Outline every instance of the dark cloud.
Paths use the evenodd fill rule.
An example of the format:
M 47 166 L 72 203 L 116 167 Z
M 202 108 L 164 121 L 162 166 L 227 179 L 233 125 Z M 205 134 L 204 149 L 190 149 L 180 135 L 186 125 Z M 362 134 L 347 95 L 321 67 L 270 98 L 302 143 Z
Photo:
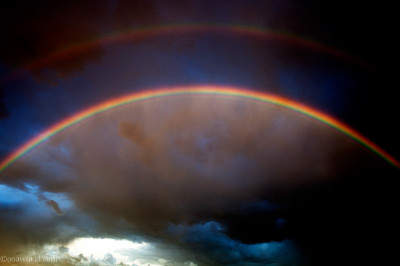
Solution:
M 104 53 L 100 44 L 94 44 L 87 48 L 76 52 L 61 52 L 86 42 L 91 42 L 111 32 L 118 31 L 129 28 L 136 23 L 140 25 L 146 25 L 156 23 L 153 5 L 151 1 L 111 1 L 107 0 L 95 1 L 71 1 L 64 3 L 44 0 L 35 2 L 27 1 L 15 1 L 2 4 L 0 20 L 2 32 L 5 37 L 1 47 L 0 58 L 1 62 L 9 65 L 14 68 L 25 68 L 44 78 L 52 76 L 53 71 L 58 75 L 65 76 L 80 70 L 89 62 L 96 60 Z M 42 69 L 50 69 L 50 72 L 43 72 Z
M 45 202 L 47 203 L 46 204 L 52 208 L 57 214 L 62 215 L 63 213 L 59 206 L 57 202 L 53 200 L 49 200 Z
M 135 143 L 140 143 L 144 140 L 145 136 L 145 134 L 140 126 L 134 123 L 130 122 L 121 122 L 119 128 L 120 128 L 119 133 L 123 136 L 131 140 Z
M 68 253 L 69 249 L 63 246 L 62 246 L 58 248 L 58 251 L 61 253 Z
M 203 224 L 196 224 L 189 226 L 180 225 L 172 226 L 168 229 L 170 233 L 177 237 L 185 245 L 187 245 L 197 253 L 202 252 L 208 254 L 204 258 L 200 258 L 200 263 L 205 265 L 217 263 L 219 265 L 241 265 L 245 264 L 258 265 L 272 265 L 277 263 L 279 265 L 292 265 L 298 263 L 298 255 L 295 246 L 289 241 L 261 243 L 257 244 L 244 244 L 238 241 L 231 239 L 224 234 L 224 228 L 219 224 L 215 222 L 207 222 Z
M 22 67 L 29 66 L 30 63 L 41 59 L 56 51 L 65 47 L 71 45 L 96 37 L 101 27 L 99 23 L 101 18 L 106 18 L 108 12 L 105 5 L 99 1 L 88 1 L 80 3 L 74 1 L 67 3 L 56 3 L 53 1 L 40 1 L 33 3 L 29 1 L 13 1 L 15 2 L 3 4 L 1 17 L 2 31 L 7 37 L 2 46 L 0 57 L 3 63 L 9 64 L 15 67 Z M 77 57 L 53 64 L 50 66 L 62 73 L 68 73 L 72 71 L 94 57 L 98 56 L 98 48 L 91 51 L 87 51 L 87 55 L 82 57 Z M 29 69 L 35 71 L 39 71 L 42 69 Z M 73 20 L 67 19 L 73 16 Z M 41 67 L 51 67 L 42 65 Z

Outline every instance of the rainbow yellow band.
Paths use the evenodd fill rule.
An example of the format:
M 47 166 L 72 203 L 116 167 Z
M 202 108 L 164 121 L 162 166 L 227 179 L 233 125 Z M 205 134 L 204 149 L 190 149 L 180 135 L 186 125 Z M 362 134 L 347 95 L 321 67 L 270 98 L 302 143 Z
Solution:
M 330 116 L 312 108 L 307 106 L 280 96 L 233 87 L 217 86 L 186 86 L 184 87 L 162 88 L 154 90 L 147 90 L 116 98 L 109 100 L 84 110 L 52 126 L 20 147 L 0 163 L 0 173 L 20 158 L 43 142 L 60 132 L 81 121 L 100 113 L 123 105 L 140 101 L 168 96 L 181 95 L 192 95 L 231 96 L 254 100 L 272 104 L 286 108 L 313 118 L 334 128 L 357 141 L 375 153 L 394 166 L 400 168 L 400 162 L 386 152 L 374 143 L 350 127 Z

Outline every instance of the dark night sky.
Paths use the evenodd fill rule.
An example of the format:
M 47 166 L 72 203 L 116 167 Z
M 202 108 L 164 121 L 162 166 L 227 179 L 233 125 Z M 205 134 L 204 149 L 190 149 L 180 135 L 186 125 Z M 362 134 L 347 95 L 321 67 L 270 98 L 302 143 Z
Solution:
M 105 115 L 76 129 L 72 129 L 16 164 L 0 177 L 0 238 L 8 239 L 13 231 L 22 236 L 9 245 L 0 242 L 0 256 L 28 249 L 24 245 L 27 235 L 40 245 L 48 243 L 66 244 L 71 239 L 89 234 L 93 237 L 138 238 L 155 245 L 153 252 L 173 263 L 260 265 L 274 261 L 280 265 L 291 264 L 310 265 L 375 262 L 391 262 L 395 249 L 385 237 L 398 238 L 398 221 L 395 217 L 399 171 L 365 149 L 336 137 L 306 119 L 282 115 L 285 125 L 268 135 L 261 134 L 253 138 L 264 111 L 245 105 L 244 112 L 225 116 L 212 106 L 207 112 L 194 104 L 191 111 L 180 120 L 164 124 L 154 117 L 168 117 L 161 108 L 149 111 L 134 123 L 124 121 L 128 115 L 122 111 L 109 118 L 121 121 L 115 127 L 120 131 L 112 133 L 113 124 L 103 123 Z M 398 43 L 396 39 L 395 8 L 386 2 L 342 1 L 261 1 L 219 0 L 159 1 L 90 0 L 84 1 L 15 1 L 0 4 L 0 21 L 2 39 L 0 46 L 0 160 L 51 125 L 81 110 L 114 97 L 152 88 L 204 84 L 245 88 L 280 95 L 318 109 L 351 126 L 396 158 L 400 158 L 396 64 L 398 57 Z M 209 200 L 200 200 L 189 193 L 181 195 L 166 183 L 165 190 L 171 193 L 150 194 L 161 199 L 157 202 L 143 195 L 133 196 L 125 188 L 127 178 L 119 162 L 112 162 L 120 182 L 122 199 L 115 199 L 105 191 L 112 183 L 103 173 L 113 170 L 93 167 L 107 158 L 99 156 L 113 144 L 100 145 L 108 134 L 116 138 L 116 147 L 128 140 L 138 146 L 139 160 L 144 166 L 140 176 L 162 176 L 169 172 L 185 184 L 187 191 L 199 189 Z M 221 154 L 233 168 L 221 175 L 234 178 L 233 169 L 251 169 L 252 163 L 242 158 L 237 162 L 226 154 L 245 148 L 245 155 L 257 162 L 270 157 L 270 163 L 251 172 L 255 186 L 270 186 L 260 181 L 267 171 L 277 180 L 272 189 L 260 191 L 244 185 L 246 193 L 239 194 L 233 180 L 226 183 L 228 188 L 210 189 L 215 185 L 208 179 L 199 185 L 183 178 L 180 170 L 167 168 L 162 162 L 170 162 L 169 155 L 159 150 L 168 146 L 167 137 L 156 134 L 156 130 L 165 130 L 173 139 L 181 137 L 183 158 L 172 157 L 198 176 L 202 174 L 188 158 L 199 160 Z M 312 40 L 348 55 L 342 57 L 293 42 L 217 30 L 172 31 L 106 44 L 99 41 L 105 36 L 146 27 L 173 25 L 206 25 L 239 26 L 277 31 L 301 40 Z M 22 222 L 30 215 L 26 211 L 30 197 L 49 208 L 57 214 L 46 223 L 34 222 L 32 226 L 52 228 L 42 236 Z M 72 167 L 83 184 L 90 185 L 90 176 L 100 175 L 102 182 L 89 193 L 82 193 L 76 180 L 65 180 L 60 167 Z M 215 150 L 199 152 L 189 144 L 197 139 L 183 138 L 172 126 L 186 129 L 189 134 L 216 141 Z M 48 55 L 92 39 L 90 48 L 41 64 L 34 65 Z M 278 148 L 291 150 L 291 156 L 273 164 L 274 156 L 259 152 L 254 139 L 261 143 L 274 142 L 272 150 L 280 155 Z M 219 118 L 225 126 L 234 132 L 230 138 L 219 131 L 202 119 L 209 112 Z M 57 145 L 82 156 L 80 162 L 55 154 L 56 163 L 49 159 Z M 141 202 L 160 215 L 138 209 L 137 214 L 125 214 Z M 133 184 L 145 190 L 156 187 L 164 182 L 154 177 L 153 183 Z M 234 121 L 247 121 L 247 113 L 255 112 L 247 124 L 254 131 L 241 129 Z M 63 211 L 69 203 L 60 203 L 63 196 L 76 205 L 67 216 Z M 329 162 L 329 173 L 318 173 L 316 164 Z M 112 198 L 108 204 L 94 197 L 95 193 Z M 126 219 L 123 226 L 107 216 Z M 86 142 L 94 149 L 89 151 L 78 145 Z M 323 155 L 314 157 L 306 154 L 309 149 Z M 228 104 L 218 110 L 224 114 L 232 107 Z M 143 141 L 138 140 L 144 132 L 153 132 Z M 55 164 L 45 171 L 41 168 L 46 162 Z M 25 200 L 6 199 L 13 193 Z M 57 224 L 67 224 L 72 227 L 64 231 Z M 176 113 L 181 115 L 181 105 L 176 102 Z M 299 178 L 303 183 L 289 182 L 290 178 Z M 279 117 L 279 112 L 269 110 L 265 112 Z M 184 207 L 170 207 L 180 205 L 180 200 L 188 204 Z M 84 163 L 95 170 L 83 170 Z M 284 143 L 294 141 L 300 143 L 293 146 Z M 193 119 L 199 126 L 189 124 Z M 221 169 L 211 168 L 219 174 Z M 244 142 L 243 148 L 235 145 Z

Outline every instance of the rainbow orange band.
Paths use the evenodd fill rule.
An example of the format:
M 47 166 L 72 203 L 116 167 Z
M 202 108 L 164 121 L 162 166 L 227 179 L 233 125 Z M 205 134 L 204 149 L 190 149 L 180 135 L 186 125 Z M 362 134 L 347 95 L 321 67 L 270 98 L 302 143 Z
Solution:
M 216 86 L 187 86 L 185 87 L 163 88 L 152 90 L 148 90 L 112 99 L 82 111 L 52 126 L 20 147 L 0 163 L 0 173 L 28 152 L 56 134 L 79 122 L 102 112 L 127 104 L 160 97 L 179 95 L 199 95 L 222 96 L 231 96 L 244 98 L 272 104 L 286 108 L 313 118 L 334 128 L 357 141 L 396 167 L 400 168 L 400 162 L 386 152 L 371 141 L 350 127 L 328 115 L 305 105 L 299 103 L 282 97 L 254 91 L 230 87 Z

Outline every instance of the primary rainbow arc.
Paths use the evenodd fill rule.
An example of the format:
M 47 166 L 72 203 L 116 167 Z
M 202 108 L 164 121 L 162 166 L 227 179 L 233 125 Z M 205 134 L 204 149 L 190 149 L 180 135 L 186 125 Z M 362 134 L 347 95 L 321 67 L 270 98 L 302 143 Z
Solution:
M 358 132 L 336 119 L 324 113 L 310 107 L 286 98 L 261 92 L 253 91 L 234 87 L 218 86 L 187 86 L 183 87 L 161 88 L 153 90 L 147 90 L 108 100 L 99 104 L 84 110 L 52 126 L 18 148 L 0 163 L 0 173 L 23 156 L 43 142 L 60 132 L 79 122 L 102 112 L 127 104 L 160 97 L 179 95 L 198 95 L 233 96 L 242 98 L 255 100 L 280 106 L 305 115 L 317 120 L 334 128 L 360 143 L 375 153 L 394 166 L 400 169 L 400 162 L 374 143 Z

